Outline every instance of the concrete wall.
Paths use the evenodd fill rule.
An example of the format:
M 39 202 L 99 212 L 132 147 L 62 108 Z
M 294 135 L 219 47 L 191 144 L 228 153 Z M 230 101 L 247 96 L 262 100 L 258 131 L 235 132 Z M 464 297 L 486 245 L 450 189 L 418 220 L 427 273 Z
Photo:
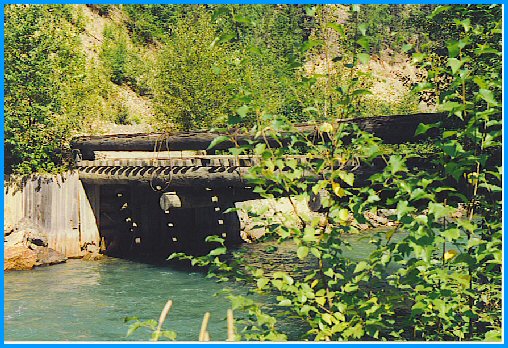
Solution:
M 94 187 L 88 187 L 86 192 L 76 173 L 68 172 L 60 175 L 48 176 L 35 176 L 28 178 L 17 184 L 11 179 L 4 182 L 4 227 L 13 226 L 23 218 L 27 218 L 38 224 L 48 234 L 48 246 L 64 254 L 68 257 L 79 257 L 84 255 L 87 243 L 93 243 L 98 247 L 100 238 L 94 211 L 98 211 L 98 194 L 98 190 Z

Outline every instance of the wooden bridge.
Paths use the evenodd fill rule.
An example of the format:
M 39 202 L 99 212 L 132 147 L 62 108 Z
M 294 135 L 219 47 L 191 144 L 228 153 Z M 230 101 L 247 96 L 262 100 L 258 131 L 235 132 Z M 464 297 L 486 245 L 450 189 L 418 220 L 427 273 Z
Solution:
M 76 166 L 95 214 L 107 254 L 125 257 L 140 256 L 167 257 L 172 251 L 203 253 L 210 247 L 203 241 L 207 235 L 218 235 L 224 237 L 228 243 L 240 243 L 240 223 L 236 214 L 224 214 L 225 210 L 234 206 L 235 202 L 259 198 L 244 177 L 250 167 L 258 163 L 259 159 L 254 156 L 245 155 L 237 156 L 216 154 L 215 151 L 229 148 L 234 145 L 226 140 L 211 150 L 207 150 L 212 140 L 221 134 L 206 132 L 193 132 L 170 135 L 148 134 L 93 136 L 75 138 L 72 143 Z M 356 123 L 361 129 L 371 132 L 386 143 L 394 144 L 415 141 L 415 130 L 420 123 L 433 123 L 446 119 L 444 114 L 416 114 L 418 115 L 374 117 L 340 121 Z M 308 133 L 311 139 L 317 135 L 316 126 L 305 125 L 297 127 L 299 131 Z M 241 145 L 253 139 L 246 135 L 238 135 L 235 140 Z M 273 146 L 280 146 L 272 139 L 267 140 Z M 297 160 L 306 160 L 304 155 Z

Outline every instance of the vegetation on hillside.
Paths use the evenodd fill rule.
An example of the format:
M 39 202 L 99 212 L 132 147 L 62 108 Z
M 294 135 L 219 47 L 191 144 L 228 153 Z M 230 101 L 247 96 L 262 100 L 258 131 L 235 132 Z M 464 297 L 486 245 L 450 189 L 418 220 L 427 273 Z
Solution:
M 291 5 L 87 5 L 7 5 L 5 9 L 5 121 L 6 171 L 26 174 L 38 171 L 55 171 L 65 169 L 69 158 L 68 141 L 77 133 L 92 133 L 107 130 L 107 124 L 150 124 L 153 128 L 166 131 L 186 130 L 224 126 L 237 110 L 248 115 L 242 122 L 252 126 L 263 114 L 280 115 L 299 122 L 315 119 L 331 119 L 344 116 L 336 103 L 344 98 L 344 92 L 335 86 L 352 79 L 365 90 L 357 106 L 363 116 L 416 112 L 422 105 L 418 97 L 409 90 L 421 77 L 407 77 L 413 73 L 403 71 L 397 76 L 378 75 L 386 69 L 370 66 L 365 54 L 372 54 L 372 63 L 393 64 L 384 52 L 394 59 L 405 59 L 404 42 L 413 42 L 416 47 L 429 42 L 430 37 L 420 33 L 433 6 L 402 5 L 364 6 L 360 12 L 351 16 L 344 5 L 317 6 Z M 338 24 L 346 34 L 338 41 L 334 28 Z M 367 20 L 358 32 L 355 28 L 357 22 Z M 358 58 L 363 65 L 348 68 Z M 373 20 L 378 15 L 383 18 L 383 24 Z M 390 87 L 387 78 L 399 84 Z

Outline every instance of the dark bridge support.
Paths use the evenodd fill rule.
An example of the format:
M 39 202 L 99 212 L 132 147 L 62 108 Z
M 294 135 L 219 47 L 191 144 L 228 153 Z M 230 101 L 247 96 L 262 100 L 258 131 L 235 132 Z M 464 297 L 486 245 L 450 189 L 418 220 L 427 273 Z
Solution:
M 229 207 L 234 207 L 233 193 L 217 192 L 200 189 L 177 192 L 182 206 L 164 206 L 161 202 L 162 192 L 153 190 L 150 186 L 146 184 L 116 185 L 99 185 L 100 199 L 98 213 L 99 219 L 99 231 L 104 240 L 105 254 L 116 257 L 141 259 L 155 261 L 161 261 L 167 258 L 172 252 L 183 252 L 196 255 L 206 254 L 214 245 L 204 241 L 207 236 L 216 235 L 225 239 L 228 244 L 236 244 L 241 242 L 240 231 L 240 222 L 237 213 L 224 213 Z

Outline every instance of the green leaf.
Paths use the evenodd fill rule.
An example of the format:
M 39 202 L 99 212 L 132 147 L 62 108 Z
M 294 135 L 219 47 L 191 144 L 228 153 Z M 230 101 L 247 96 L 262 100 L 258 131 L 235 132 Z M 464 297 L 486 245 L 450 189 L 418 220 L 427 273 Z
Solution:
M 448 215 L 454 211 L 453 207 L 445 206 L 440 203 L 429 202 L 428 205 L 428 210 L 429 214 L 434 214 L 435 219 L 438 219 L 443 217 L 450 216 Z
M 398 220 L 402 219 L 405 216 L 416 210 L 414 207 L 410 206 L 409 206 L 408 202 L 404 200 L 405 201 L 399 201 L 397 205 L 397 216 Z
M 210 251 L 209 254 L 210 256 L 214 256 L 226 254 L 227 250 L 227 248 L 225 247 L 219 247 L 221 248 L 217 248 Z
M 227 120 L 228 125 L 235 125 L 241 123 L 243 121 L 242 118 L 236 115 L 228 115 L 228 122 Z
M 430 82 L 420 82 L 413 88 L 413 92 L 418 93 L 418 92 L 427 91 L 431 90 L 430 91 L 434 90 L 435 86 Z
M 267 278 L 259 278 L 257 281 L 257 288 L 262 289 L 269 283 L 269 279 Z
M 160 332 L 160 336 L 171 340 L 176 340 L 177 336 L 177 333 L 174 331 L 169 330 L 165 330 Z
M 369 90 L 365 89 L 357 89 L 352 92 L 352 96 L 366 95 L 370 95 L 374 94 Z M 368 63 L 368 60 L 367 61 Z
M 297 254 L 298 258 L 302 260 L 307 256 L 309 252 L 309 248 L 306 246 L 299 246 L 297 250 Z
M 317 6 L 313 6 L 307 5 L 305 7 L 305 12 L 307 16 L 312 17 L 314 16 L 317 9 Z
M 460 69 L 464 62 L 463 60 L 459 60 L 455 58 L 448 58 L 448 66 L 450 66 L 453 74 L 456 74 L 459 69 Z
M 447 46 L 448 52 L 450 58 L 456 58 L 460 51 L 459 42 L 455 40 L 451 40 L 447 42 Z
M 235 111 L 243 118 L 245 118 L 250 109 L 250 107 L 246 105 L 244 105 L 240 107 Z
M 399 155 L 391 155 L 389 161 L 388 165 L 390 168 L 392 175 L 397 173 L 398 172 L 403 171 L 407 171 L 403 158 Z
M 439 5 L 441 6 L 437 6 L 433 11 L 428 17 L 430 18 L 428 19 L 434 19 L 434 17 L 443 12 L 448 11 L 452 9 L 452 6 L 448 5 L 444 6 Z
M 362 23 L 358 25 L 358 29 L 363 36 L 367 35 L 366 34 L 367 29 L 368 25 L 367 23 Z
M 491 330 L 485 333 L 485 341 L 490 342 L 495 341 L 497 342 L 502 340 L 502 337 L 501 330 Z
M 343 291 L 347 293 L 356 291 L 358 289 L 358 285 L 349 283 L 342 287 Z
M 417 128 L 415 132 L 415 136 L 422 135 L 420 134 L 425 134 L 429 129 L 436 128 L 439 126 L 439 123 L 426 124 L 420 123 Z
M 317 46 L 318 46 L 322 45 L 324 41 L 322 40 L 306 40 L 301 47 L 301 50 L 304 52 L 309 50 Z
M 313 246 L 310 250 L 313 255 L 317 258 L 320 258 L 321 256 L 321 251 L 318 249 L 314 247 Z
M 334 272 L 332 268 L 328 268 L 327 270 L 323 272 L 323 274 L 331 278 L 333 278 L 335 273 Z
M 424 53 L 418 52 L 416 52 L 412 54 L 412 59 L 413 63 L 420 63 L 428 56 Z
M 261 54 L 262 52 L 259 47 L 255 46 L 251 45 L 253 46 L 250 46 L 248 50 L 249 50 L 249 52 L 256 54 Z
M 361 261 L 356 264 L 358 265 L 356 265 L 353 273 L 358 273 L 363 271 L 367 269 L 368 269 L 369 266 L 367 262 L 363 261 Z
M 231 140 L 229 136 L 222 135 L 224 136 L 219 136 L 214 139 L 210 144 L 207 149 L 208 150 L 212 149 L 213 148 L 223 142 Z
M 290 299 L 285 299 L 283 300 L 278 303 L 278 306 L 291 306 L 291 304 L 292 304 Z
M 351 172 L 342 171 L 338 171 L 337 174 L 340 179 L 350 186 L 353 186 L 355 177 L 353 173 Z
M 348 209 L 345 209 L 343 208 L 339 210 L 338 215 L 339 220 L 343 221 L 347 221 L 349 218 L 349 213 Z
M 331 314 L 327 313 L 323 313 L 321 317 L 328 325 L 332 325 L 332 318 L 333 318 Z
M 237 15 L 233 18 L 234 20 L 235 21 L 239 23 L 248 24 L 252 23 L 251 22 L 250 19 L 247 17 Z
M 130 336 L 141 327 L 143 327 L 142 323 L 138 321 L 130 325 L 129 327 L 126 335 L 127 337 Z
M 366 37 L 361 37 L 356 41 L 358 45 L 360 45 L 364 50 L 368 51 L 370 47 L 370 43 L 368 38 Z M 370 56 L 369 57 L 370 59 Z
M 334 23 L 327 23 L 325 27 L 333 29 L 342 35 L 344 35 L 345 34 L 344 27 L 342 24 Z
M 412 49 L 413 47 L 413 45 L 411 44 L 405 44 L 402 46 L 402 50 L 405 54 L 406 53 Z
M 206 242 L 217 242 L 222 244 L 226 241 L 224 239 L 220 237 L 215 235 L 210 235 L 212 236 L 207 236 L 205 239 Z
M 227 33 L 220 36 L 218 41 L 220 44 L 223 43 L 229 42 L 231 40 L 236 37 L 236 35 L 232 33 L 228 34 Z
M 311 111 L 317 113 L 319 112 L 317 108 L 310 106 L 311 107 L 307 107 L 302 110 L 302 112 L 308 112 L 310 113 Z
M 479 92 L 480 96 L 488 103 L 493 106 L 497 106 L 498 104 L 496 100 L 492 91 L 485 89 L 480 89 Z
M 470 31 L 471 25 L 470 18 L 467 18 L 459 22 L 463 25 L 464 30 L 466 33 Z
M 456 228 L 451 228 L 441 232 L 441 235 L 447 239 L 445 240 L 452 241 L 456 240 L 460 238 L 460 229 Z

